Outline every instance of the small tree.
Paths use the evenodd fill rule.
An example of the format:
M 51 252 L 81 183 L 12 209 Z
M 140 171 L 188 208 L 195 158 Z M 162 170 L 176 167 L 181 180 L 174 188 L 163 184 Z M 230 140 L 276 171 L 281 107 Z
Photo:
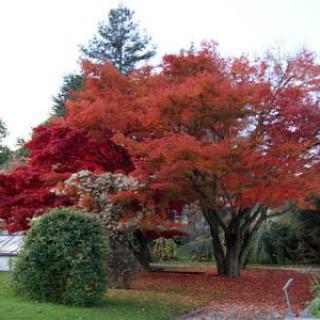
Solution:
M 129 248 L 128 232 L 119 228 L 118 220 L 124 215 L 123 209 L 109 200 L 112 193 L 117 193 L 123 191 L 135 190 L 138 186 L 138 182 L 134 179 L 122 174 L 105 173 L 100 175 L 96 175 L 89 171 L 83 170 L 72 175 L 69 179 L 64 182 L 64 187 L 61 191 L 57 189 L 57 192 L 69 193 L 73 194 L 73 197 L 78 199 L 77 206 L 81 208 L 90 208 L 90 210 L 100 216 L 107 231 L 109 250 L 107 268 L 109 286 L 115 288 L 128 288 L 130 283 L 138 269 L 136 261 L 133 254 Z
M 154 46 L 150 45 L 151 38 L 142 32 L 139 28 L 138 24 L 133 21 L 134 11 L 132 11 L 126 7 L 120 6 L 118 8 L 112 9 L 109 12 L 107 21 L 99 25 L 98 34 L 89 42 L 88 46 L 82 46 L 81 50 L 85 58 L 87 58 L 95 63 L 103 63 L 108 59 L 121 72 L 128 75 L 139 63 L 147 60 L 154 56 L 155 54 Z
M 39 300 L 73 305 L 84 306 L 96 305 L 102 302 L 106 288 L 107 280 L 106 276 L 107 242 L 102 222 L 94 215 L 78 211 L 71 211 L 62 208 L 53 210 L 32 223 L 32 227 L 27 234 L 23 250 L 16 264 L 13 275 L 13 281 L 18 292 Z

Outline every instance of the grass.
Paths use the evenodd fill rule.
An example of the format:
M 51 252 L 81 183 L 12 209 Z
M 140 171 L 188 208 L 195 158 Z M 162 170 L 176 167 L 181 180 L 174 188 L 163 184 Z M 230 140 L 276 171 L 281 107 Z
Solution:
M 215 267 L 206 267 L 205 272 L 199 273 L 196 269 L 205 268 L 200 266 L 190 265 L 177 272 L 154 272 L 140 273 L 129 290 L 108 290 L 104 305 L 98 308 L 78 308 L 33 301 L 22 297 L 16 296 L 8 284 L 10 273 L 0 273 L 0 320 L 105 320 L 109 319 L 116 320 L 140 320 L 155 319 L 160 320 L 173 319 L 186 312 L 204 305 L 208 305 L 208 309 L 223 314 L 237 307 L 236 313 L 253 314 L 257 312 L 275 312 L 284 316 L 287 312 L 287 307 L 282 288 L 289 278 L 295 278 L 290 291 L 290 297 L 295 313 L 301 312 L 314 297 L 310 289 L 310 276 L 292 271 L 285 270 L 257 269 L 249 269 L 242 271 L 240 278 L 217 277 Z M 179 267 L 172 265 L 165 268 L 174 269 Z M 266 319 L 271 317 L 266 316 L 257 318 Z
M 210 261 L 201 261 L 193 260 L 188 256 L 184 256 L 180 255 L 182 256 L 177 256 L 177 258 L 175 259 L 162 262 L 160 263 L 167 265 L 179 265 L 183 264 L 190 265 L 204 265 L 215 266 L 215 262 L 213 259 Z
M 203 266 L 210 266 L 215 267 L 216 263 L 213 257 L 210 261 L 202 261 L 192 260 L 190 256 L 186 255 L 178 254 L 176 258 L 176 259 L 160 262 L 154 263 L 157 265 L 182 265 Z M 270 267 L 274 268 L 283 267 L 307 266 L 308 267 L 318 266 L 319 264 L 308 262 L 298 262 L 300 263 L 292 262 L 288 262 L 284 263 L 279 263 L 275 264 L 267 263 L 250 263 L 246 266 L 250 268 Z
M 320 317 L 320 296 L 316 298 L 312 301 L 312 302 L 310 306 L 310 310 L 312 315 L 316 317 Z
M 172 319 L 181 314 L 191 309 L 194 305 L 190 304 L 186 301 L 173 299 L 172 295 L 158 292 L 139 290 L 109 290 L 106 299 L 105 303 L 102 307 L 92 308 L 87 308 L 71 307 L 46 303 L 41 303 L 17 296 L 15 294 L 8 283 L 10 277 L 10 273 L 0 273 L 0 320 L 93 320 L 105 320 L 109 319 L 118 320 L 138 320 L 157 319 L 161 320 Z

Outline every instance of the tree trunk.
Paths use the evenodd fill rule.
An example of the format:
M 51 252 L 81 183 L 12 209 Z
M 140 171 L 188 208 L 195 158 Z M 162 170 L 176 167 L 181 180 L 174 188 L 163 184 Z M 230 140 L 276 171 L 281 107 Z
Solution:
M 232 240 L 228 242 L 226 250 L 226 270 L 225 274 L 226 276 L 235 277 L 239 277 L 240 275 L 240 241 L 236 240 Z
M 234 277 L 239 277 L 241 268 L 242 256 L 243 251 L 242 248 L 243 243 L 241 237 L 241 221 L 236 217 L 230 221 L 228 225 L 221 226 L 221 221 L 219 221 L 217 217 L 214 217 L 219 213 L 212 211 L 207 211 L 203 214 L 205 214 L 206 219 L 209 224 L 212 238 L 213 250 L 217 266 L 217 271 L 219 275 Z M 222 231 L 225 241 L 225 245 L 222 244 L 221 238 L 219 235 Z
M 229 241 L 223 254 L 220 249 L 219 251 L 219 246 L 217 246 L 216 239 L 213 242 L 213 249 L 216 262 L 217 271 L 218 275 L 233 277 L 239 277 L 240 275 L 241 266 L 240 261 L 241 261 L 240 246 L 240 242 L 234 241 Z
M 214 249 L 213 249 L 216 262 L 216 266 L 218 275 L 226 275 L 226 268 L 225 257 L 220 255 L 221 254 L 216 254 Z
M 212 212 L 209 210 L 203 210 L 203 213 L 206 220 L 210 228 L 211 238 L 212 240 L 213 252 L 215 259 L 216 263 L 217 271 L 219 275 L 225 275 L 226 273 L 226 266 L 225 255 L 219 234 L 220 234 L 220 231 L 219 226 L 216 225 L 212 215 Z
M 225 256 L 219 235 L 218 233 L 213 233 L 215 232 L 211 231 L 212 242 L 213 248 L 213 252 L 216 262 L 217 271 L 219 275 L 225 275 L 226 273 L 226 265 Z
M 219 275 L 234 277 L 239 277 L 241 268 L 244 266 L 250 249 L 251 243 L 256 233 L 259 229 L 262 223 L 266 218 L 266 211 L 267 209 L 259 205 L 257 205 L 252 208 L 241 211 L 240 210 L 232 216 L 231 220 L 226 223 L 223 219 L 223 214 L 208 208 L 204 206 L 202 210 L 205 218 L 210 227 L 213 249 L 215 259 L 217 266 L 217 271 Z M 223 237 L 225 239 L 225 243 L 221 242 Z
M 142 233 L 139 230 L 135 232 L 135 238 L 137 242 L 138 246 L 138 250 L 134 250 L 134 253 L 141 266 L 144 271 L 150 271 L 151 255 L 148 244 L 148 239 L 144 237 Z

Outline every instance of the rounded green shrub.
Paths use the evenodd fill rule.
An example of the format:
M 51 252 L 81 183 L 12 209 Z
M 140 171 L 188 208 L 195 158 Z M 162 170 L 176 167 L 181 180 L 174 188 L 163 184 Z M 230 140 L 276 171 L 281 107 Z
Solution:
M 170 239 L 160 238 L 154 241 L 153 254 L 153 259 L 156 261 L 166 261 L 174 259 L 176 256 L 176 245 L 173 239 Z
M 20 294 L 26 295 L 38 300 L 80 306 L 90 306 L 100 304 L 105 294 L 107 282 L 106 271 L 107 253 L 107 240 L 102 222 L 92 214 L 79 211 L 73 211 L 63 208 L 59 208 L 50 211 L 32 223 L 31 229 L 27 232 L 24 247 L 16 263 L 13 274 L 13 283 Z

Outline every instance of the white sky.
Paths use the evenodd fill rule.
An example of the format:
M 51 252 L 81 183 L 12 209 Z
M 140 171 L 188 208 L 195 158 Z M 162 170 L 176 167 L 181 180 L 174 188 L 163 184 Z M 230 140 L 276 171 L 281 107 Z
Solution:
M 120 1 L 113 0 L 0 0 L 0 117 L 6 122 L 10 134 L 6 141 L 12 147 L 18 137 L 28 138 L 32 128 L 45 120 L 49 115 L 52 104 L 51 98 L 58 91 L 64 75 L 76 69 L 79 56 L 79 44 L 86 44 L 96 31 L 98 22 L 105 18 L 109 9 L 116 6 Z M 176 52 L 182 48 L 187 48 L 192 41 L 197 42 L 206 39 L 213 39 L 219 42 L 221 51 L 226 54 L 240 54 L 244 52 L 261 54 L 270 47 L 280 46 L 282 51 L 293 51 L 305 46 L 315 51 L 320 55 L 320 0 L 179 0 L 123 0 L 121 3 L 136 11 L 136 18 L 152 37 L 158 48 L 158 58 L 164 53 Z

